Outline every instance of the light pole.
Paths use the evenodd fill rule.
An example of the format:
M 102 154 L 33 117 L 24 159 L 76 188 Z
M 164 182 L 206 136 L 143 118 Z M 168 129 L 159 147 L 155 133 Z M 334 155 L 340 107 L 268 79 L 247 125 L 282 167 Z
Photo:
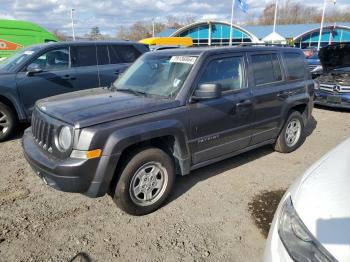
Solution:
M 278 0 L 276 0 L 275 5 L 275 9 L 274 20 L 273 31 L 275 34 L 276 30 L 276 24 L 277 18 L 278 4 Z
M 326 8 L 327 0 L 324 0 L 322 15 L 320 29 L 319 39 L 318 42 L 317 51 L 321 50 L 320 49 L 321 41 L 323 30 L 324 19 L 325 13 Z M 333 0 L 334 5 L 336 4 L 336 0 Z
M 71 20 L 72 32 L 72 36 L 74 42 L 75 40 L 75 34 L 74 25 L 73 12 L 76 10 L 72 8 L 71 11 Z
M 232 33 L 233 21 L 234 10 L 235 2 L 237 0 L 232 0 L 231 15 L 230 29 L 230 33 L 229 46 L 232 46 L 232 42 L 233 32 Z

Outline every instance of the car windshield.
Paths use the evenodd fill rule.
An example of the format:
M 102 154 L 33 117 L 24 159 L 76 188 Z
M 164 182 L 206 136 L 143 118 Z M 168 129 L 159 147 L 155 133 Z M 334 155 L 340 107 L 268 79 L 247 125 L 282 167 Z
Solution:
M 179 93 L 197 58 L 193 56 L 174 56 L 155 54 L 153 55 L 147 55 L 140 58 L 112 85 L 119 91 L 130 92 L 134 94 L 143 95 L 157 96 L 169 98 L 174 98 Z
M 28 47 L 30 48 L 23 49 L 19 51 L 10 57 L 5 60 L 1 63 L 0 64 L 0 71 L 11 72 L 19 65 L 33 55 L 39 48 L 37 47 Z

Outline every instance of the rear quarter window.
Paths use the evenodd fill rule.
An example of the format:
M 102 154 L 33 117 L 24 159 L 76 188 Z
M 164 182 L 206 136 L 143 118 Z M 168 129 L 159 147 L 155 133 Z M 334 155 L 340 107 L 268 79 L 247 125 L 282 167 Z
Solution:
M 289 80 L 293 80 L 304 79 L 306 70 L 305 65 L 305 57 L 301 54 L 300 53 L 286 52 L 287 53 L 283 53 L 283 56 L 285 63 L 287 71 L 287 79 Z
M 269 54 L 257 54 L 251 55 L 252 64 L 254 75 L 255 85 L 258 86 L 276 82 L 282 81 L 283 78 L 280 63 L 276 53 L 271 53 Z
M 97 61 L 99 65 L 105 65 L 110 64 L 109 57 L 109 53 L 108 49 L 106 45 L 98 45 L 97 48 Z
M 130 45 L 112 45 L 111 47 L 115 53 L 117 53 L 124 63 L 131 63 L 135 61 L 141 54 L 141 52 L 137 50 L 134 46 Z

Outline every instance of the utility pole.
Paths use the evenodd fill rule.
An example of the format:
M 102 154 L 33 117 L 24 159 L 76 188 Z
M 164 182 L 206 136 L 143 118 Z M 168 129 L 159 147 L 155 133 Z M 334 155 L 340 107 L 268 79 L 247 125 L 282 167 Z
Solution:
M 230 33 L 229 46 L 232 46 L 232 42 L 233 32 L 232 33 L 233 23 L 234 10 L 235 2 L 237 0 L 232 0 L 231 15 L 230 29 Z
M 275 5 L 275 9 L 274 20 L 273 31 L 275 34 L 276 30 L 276 23 L 277 19 L 278 5 L 278 0 L 276 0 Z
M 74 25 L 73 12 L 76 10 L 72 8 L 71 11 L 71 20 L 72 34 L 73 41 L 77 40 L 75 38 L 75 34 Z

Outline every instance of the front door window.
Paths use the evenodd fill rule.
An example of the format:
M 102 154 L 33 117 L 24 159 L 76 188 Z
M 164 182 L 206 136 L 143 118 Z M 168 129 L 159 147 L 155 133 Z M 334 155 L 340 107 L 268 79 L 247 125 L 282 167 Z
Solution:
M 39 66 L 43 71 L 52 71 L 65 69 L 69 68 L 70 64 L 70 61 L 69 48 L 59 48 L 61 49 L 57 49 L 51 50 L 43 54 L 42 55 L 32 62 L 30 66 L 35 65 Z

